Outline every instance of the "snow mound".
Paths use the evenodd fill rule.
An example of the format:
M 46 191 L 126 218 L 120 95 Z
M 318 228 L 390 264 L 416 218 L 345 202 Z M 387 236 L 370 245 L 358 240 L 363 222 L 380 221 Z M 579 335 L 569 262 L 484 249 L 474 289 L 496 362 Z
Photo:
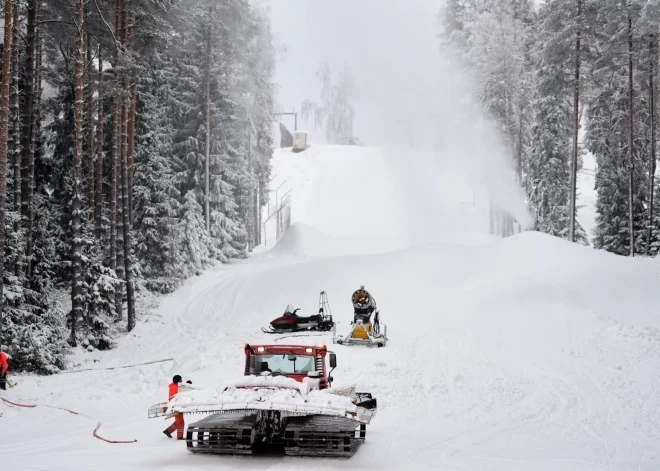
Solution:
M 300 247 L 301 256 L 324 256 L 328 254 L 374 253 L 399 249 L 413 245 L 465 239 L 477 239 L 475 234 L 488 234 L 488 192 L 478 184 L 476 177 L 431 155 L 410 155 L 399 149 L 371 147 L 330 145 L 314 147 L 305 152 L 297 154 L 285 149 L 276 150 L 273 160 L 273 178 L 270 184 L 271 198 L 264 214 L 266 221 L 284 199 L 290 198 L 292 229 L 297 223 L 314 228 L 322 234 L 306 235 L 305 245 Z M 274 247 L 275 217 L 271 217 L 267 225 L 266 246 Z M 286 247 L 291 248 L 292 244 L 288 240 Z
M 276 246 L 266 254 L 264 258 L 287 258 L 308 259 L 321 258 L 333 256 L 342 256 L 385 252 L 397 249 L 401 244 L 399 239 L 383 237 L 343 237 L 331 236 L 307 224 L 299 222 L 293 224 L 278 242 Z

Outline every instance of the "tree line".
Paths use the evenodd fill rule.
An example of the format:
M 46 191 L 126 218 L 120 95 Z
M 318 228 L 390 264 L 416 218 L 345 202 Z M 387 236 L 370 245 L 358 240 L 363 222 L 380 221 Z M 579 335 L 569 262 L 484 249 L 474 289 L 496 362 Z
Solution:
M 484 109 L 492 116 L 509 146 L 516 171 L 535 220 L 537 230 L 622 255 L 644 254 L 656 256 L 660 248 L 660 220 L 656 179 L 658 34 L 660 30 L 660 2 L 656 0 L 547 0 L 537 9 L 530 0 L 449 0 L 440 17 L 443 30 L 440 40 L 446 49 L 457 55 L 476 80 L 476 93 Z M 587 234 L 577 221 L 577 175 L 586 151 L 595 157 L 596 222 L 593 234 Z
M 0 101 L 0 295 L 1 307 L 0 346 L 12 354 L 14 368 L 49 373 L 63 369 L 68 348 L 111 349 L 114 331 L 132 331 L 137 321 L 136 296 L 143 290 L 166 294 L 213 263 L 244 257 L 261 241 L 261 210 L 267 198 L 272 141 L 275 50 L 266 11 L 242 0 L 5 0 Z M 59 302 L 55 295 L 70 290 L 69 302 Z

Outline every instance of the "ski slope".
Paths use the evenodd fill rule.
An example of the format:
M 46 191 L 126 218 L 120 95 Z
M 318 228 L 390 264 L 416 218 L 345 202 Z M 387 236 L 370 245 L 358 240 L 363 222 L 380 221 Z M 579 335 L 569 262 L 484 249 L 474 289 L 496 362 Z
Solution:
M 503 240 L 486 235 L 487 215 L 478 201 L 473 207 L 462 204 L 473 193 L 466 178 L 449 170 L 438 178 L 443 188 L 413 181 L 392 150 L 321 147 L 297 154 L 279 150 L 275 160 L 275 180 L 289 178 L 294 225 L 275 247 L 268 247 L 247 260 L 213 268 L 172 294 L 111 352 L 75 353 L 73 371 L 51 377 L 13 376 L 18 385 L 0 396 L 35 408 L 21 408 L 0 403 L 0 460 L 6 470 L 335 470 L 356 469 L 403 470 L 660 470 L 660 289 L 660 268 L 655 261 L 617 257 L 536 233 L 525 233 Z M 281 337 L 259 331 L 291 302 L 307 314 L 317 311 L 319 291 L 326 290 L 340 332 L 345 332 L 352 317 L 351 293 L 363 283 L 376 299 L 390 338 L 386 348 L 331 346 L 337 355 L 336 385 L 354 383 L 378 397 L 379 412 L 367 431 L 367 441 L 351 460 L 292 458 L 277 456 L 242 457 L 196 456 L 186 451 L 185 443 L 165 438 L 161 432 L 171 422 L 147 417 L 147 407 L 166 399 L 167 385 L 175 373 L 202 387 L 216 387 L 242 374 L 244 343 L 273 342 Z M 332 343 L 329 333 L 311 337 L 285 338 L 286 342 Z M 108 439 L 138 441 L 130 444 L 109 444 L 94 438 L 91 431 L 101 421 L 100 435 Z M 375 176 L 373 181 L 357 177 L 366 171 Z M 44 406 L 68 408 L 84 416 Z M 116 367 L 168 360 L 130 368 Z

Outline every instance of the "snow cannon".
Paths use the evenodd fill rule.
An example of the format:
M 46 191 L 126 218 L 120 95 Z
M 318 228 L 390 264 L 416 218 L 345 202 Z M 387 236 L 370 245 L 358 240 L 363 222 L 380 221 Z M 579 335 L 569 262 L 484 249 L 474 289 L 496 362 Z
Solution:
M 347 336 L 336 335 L 336 327 L 333 327 L 333 343 L 344 345 L 362 345 L 384 347 L 387 342 L 387 328 L 385 324 L 381 324 L 379 310 L 376 305 L 376 301 L 366 289 L 363 284 L 359 289 L 354 292 L 352 296 L 352 301 L 354 309 L 354 318 L 351 324 L 351 330 Z
M 243 376 L 220 389 L 201 390 L 179 393 L 170 401 L 165 415 L 169 418 L 178 412 L 187 415 L 206 415 L 203 419 L 189 425 L 186 432 L 187 449 L 193 453 L 249 455 L 264 451 L 283 450 L 286 455 L 317 457 L 351 457 L 366 440 L 366 427 L 376 414 L 377 403 L 370 393 L 356 392 L 355 386 L 340 388 L 332 387 L 332 372 L 337 366 L 336 356 L 323 345 L 246 345 L 244 347 L 245 358 Z M 329 355 L 329 372 L 325 361 Z
M 295 332 L 307 331 L 328 332 L 333 328 L 334 324 L 327 296 L 324 291 L 320 293 L 318 314 L 307 317 L 300 316 L 297 314 L 300 309 L 294 309 L 292 304 L 288 304 L 283 315 L 273 320 L 268 327 L 262 328 L 263 333 L 268 333 L 277 334 Z

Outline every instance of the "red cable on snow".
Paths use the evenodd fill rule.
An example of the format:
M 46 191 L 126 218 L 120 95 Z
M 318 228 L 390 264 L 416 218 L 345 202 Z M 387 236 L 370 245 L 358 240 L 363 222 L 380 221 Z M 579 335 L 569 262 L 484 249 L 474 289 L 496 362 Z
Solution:
M 101 427 L 101 423 L 99 422 L 93 432 L 93 436 L 96 438 L 111 444 L 123 444 L 136 443 L 137 441 L 136 439 L 131 441 L 125 441 L 109 440 L 102 437 L 97 434 L 98 429 Z
M 19 407 L 30 408 L 34 408 L 38 406 L 36 405 L 31 405 L 21 404 L 15 403 L 4 398 L 0 398 L 1 399 L 6 403 Z
M 85 414 L 80 413 L 69 409 L 59 407 L 51 406 L 43 406 L 45 407 L 54 409 L 61 410 L 68 412 L 74 415 L 77 415 L 86 417 L 91 419 L 94 420 L 93 418 Z
M 137 441 L 136 439 L 131 441 L 123 441 L 109 440 L 102 437 L 97 434 L 97 432 L 101 426 L 101 422 L 98 422 L 96 427 L 93 432 L 93 436 L 96 438 L 111 444 L 125 444 L 136 443 Z M 14 406 L 28 408 L 35 408 L 39 406 L 35 404 L 21 404 L 10 401 L 4 398 L 0 398 L 4 402 Z M 46 407 L 65 411 L 75 415 L 78 415 L 93 419 L 93 418 L 85 414 L 80 413 L 69 409 L 52 406 L 44 406 Z

